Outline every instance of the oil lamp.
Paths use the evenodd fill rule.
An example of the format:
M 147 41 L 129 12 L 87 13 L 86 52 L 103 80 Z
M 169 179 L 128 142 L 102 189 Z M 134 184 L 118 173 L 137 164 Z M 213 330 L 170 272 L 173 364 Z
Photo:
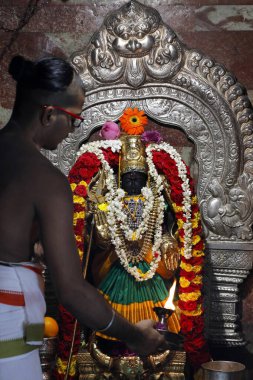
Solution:
M 154 310 L 157 315 L 159 320 L 156 324 L 155 328 L 161 333 L 166 332 L 168 331 L 168 327 L 167 322 L 168 318 L 172 315 L 173 311 L 173 310 L 162 307 L 154 307 Z
M 154 310 L 157 315 L 159 320 L 156 325 L 156 329 L 161 333 L 169 331 L 168 330 L 168 326 L 167 322 L 168 318 L 172 315 L 175 310 L 175 304 L 174 306 L 173 301 L 176 285 L 176 279 L 175 279 L 172 286 L 171 286 L 168 299 L 165 304 L 164 307 L 154 307 Z
M 164 307 L 154 307 L 154 310 L 157 315 L 159 320 L 156 324 L 156 328 L 165 338 L 168 342 L 169 348 L 172 349 L 181 349 L 182 347 L 183 337 L 179 334 L 174 333 L 168 330 L 168 318 L 172 315 L 175 310 L 175 305 L 173 304 L 173 300 L 176 287 L 176 279 L 175 279 L 171 288 L 170 289 L 169 295 L 168 299 L 165 304 Z

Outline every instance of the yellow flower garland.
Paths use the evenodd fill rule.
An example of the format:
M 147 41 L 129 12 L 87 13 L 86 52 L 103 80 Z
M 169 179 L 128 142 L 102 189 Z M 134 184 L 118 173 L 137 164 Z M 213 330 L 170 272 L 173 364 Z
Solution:
M 67 369 L 67 365 L 68 363 L 69 362 L 61 360 L 58 356 L 56 363 L 57 369 L 59 374 L 61 375 L 65 375 Z M 75 376 L 76 372 L 76 357 L 77 356 L 73 355 L 71 361 L 69 373 L 70 376 Z

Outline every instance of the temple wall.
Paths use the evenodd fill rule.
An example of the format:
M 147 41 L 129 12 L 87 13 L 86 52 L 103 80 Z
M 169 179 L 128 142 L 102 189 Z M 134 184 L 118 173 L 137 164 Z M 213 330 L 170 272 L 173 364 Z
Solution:
M 46 53 L 68 56 L 86 45 L 94 31 L 100 26 L 107 12 L 119 7 L 127 1 L 123 0 L 10 0 L 0 0 L 0 53 L 1 75 L 0 102 L 0 126 L 8 120 L 13 102 L 14 89 L 13 84 L 7 73 L 7 66 L 11 56 L 17 53 L 23 54 L 31 58 L 36 58 Z M 161 14 L 164 22 L 168 24 L 189 47 L 198 48 L 222 63 L 237 76 L 238 80 L 245 85 L 249 93 L 250 98 L 253 99 L 253 0 L 142 0 L 146 4 L 155 7 Z M 35 6 L 35 12 L 25 26 L 20 25 L 23 17 L 33 13 L 33 6 Z M 30 8 L 26 9 L 30 3 Z
M 14 83 L 7 73 L 8 63 L 13 55 L 20 54 L 32 59 L 39 58 L 47 53 L 67 57 L 85 46 L 94 32 L 100 27 L 108 11 L 118 8 L 126 2 L 125 0 L 0 0 L 0 76 L 1 80 L 0 93 L 0 127 L 8 121 L 13 103 L 14 93 Z M 155 7 L 161 15 L 165 23 L 169 24 L 188 47 L 196 48 L 201 50 L 223 64 L 236 75 L 238 80 L 247 88 L 250 99 L 253 100 L 253 0 L 141 0 L 147 5 Z M 243 286 L 243 316 L 242 323 L 245 334 L 250 343 L 249 348 L 253 353 L 253 274 L 251 274 Z M 180 136 L 173 136 L 174 142 L 183 141 L 181 134 Z

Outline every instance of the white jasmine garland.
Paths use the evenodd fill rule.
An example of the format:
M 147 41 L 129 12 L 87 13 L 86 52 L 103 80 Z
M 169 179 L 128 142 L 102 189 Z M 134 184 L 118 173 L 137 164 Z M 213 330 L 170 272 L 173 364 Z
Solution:
M 130 267 L 131 252 L 128 252 L 125 240 L 132 241 L 134 233 L 137 241 L 142 238 L 148 227 L 148 222 L 154 203 L 154 196 L 150 188 L 144 187 L 142 190 L 142 194 L 145 199 L 145 205 L 142 216 L 142 220 L 138 228 L 134 231 L 128 226 L 127 217 L 123 209 L 123 200 L 125 193 L 122 189 L 118 189 L 113 170 L 105 159 L 102 149 L 110 148 L 114 152 L 120 152 L 122 144 L 120 140 L 107 140 L 105 141 L 98 141 L 83 145 L 77 154 L 77 157 L 86 152 L 94 153 L 101 162 L 106 175 L 106 184 L 108 191 L 105 197 L 108 204 L 108 211 L 106 215 L 113 245 L 114 244 L 116 253 L 122 265 L 126 270 L 130 274 L 138 281 L 144 281 L 152 278 L 156 272 L 161 256 L 160 248 L 162 241 L 162 226 L 164 219 L 164 211 L 165 205 L 164 198 L 162 194 L 163 188 L 163 179 L 158 173 L 152 159 L 152 151 L 158 151 L 162 150 L 166 152 L 175 160 L 182 183 L 183 197 L 183 211 L 186 221 L 184 224 L 184 255 L 188 260 L 191 256 L 192 244 L 191 205 L 191 194 L 186 167 L 177 151 L 173 147 L 166 143 L 159 144 L 150 144 L 146 149 L 148 167 L 150 176 L 154 181 L 158 204 L 157 211 L 157 216 L 154 233 L 154 240 L 152 246 L 152 259 L 149 270 L 144 274 L 135 266 Z M 120 238 L 119 233 L 119 229 L 124 238 Z
M 112 152 L 119 152 L 121 148 L 122 144 L 120 140 L 106 140 L 102 141 L 97 141 L 82 145 L 78 152 L 77 153 L 77 158 L 82 155 L 82 154 L 87 152 L 96 154 L 97 156 L 97 152 L 99 155 L 102 154 L 101 148 L 102 149 L 106 149 L 111 148 Z
M 154 202 L 154 197 L 151 189 L 145 187 L 141 192 L 145 199 L 145 205 L 140 225 L 136 231 L 131 230 L 127 223 L 127 217 L 123 210 L 123 205 L 122 200 L 126 193 L 121 189 L 117 189 L 117 184 L 113 172 L 105 158 L 102 149 L 110 148 L 115 152 L 119 152 L 121 148 L 121 140 L 108 140 L 106 141 L 98 141 L 83 145 L 79 151 L 77 157 L 87 152 L 95 154 L 101 162 L 103 168 L 106 174 L 106 184 L 108 191 L 105 197 L 108 204 L 108 212 L 106 213 L 109 229 L 111 233 L 111 238 L 120 261 L 124 268 L 138 281 L 142 281 L 147 280 L 153 277 L 156 271 L 158 264 L 161 259 L 161 254 L 159 248 L 162 241 L 162 226 L 164 215 L 164 210 L 165 204 L 162 196 L 158 196 L 158 202 L 159 204 L 157 213 L 158 215 L 156 222 L 154 234 L 154 242 L 152 246 L 152 251 L 153 257 L 150 264 L 150 268 L 146 273 L 142 273 L 136 266 L 131 267 L 129 257 L 131 257 L 131 252 L 127 252 L 127 248 L 125 242 L 117 235 L 118 227 L 128 240 L 132 240 L 133 233 L 135 233 L 137 239 L 141 239 L 146 230 L 148 225 L 148 221 Z M 160 195 L 162 188 L 158 180 L 159 186 L 156 190 Z
M 113 186 L 111 186 L 112 192 L 110 191 L 106 194 L 106 199 L 108 203 L 108 210 L 107 217 L 110 222 L 109 225 L 109 229 L 111 233 L 112 243 L 114 244 L 116 253 L 119 258 L 120 262 L 129 274 L 130 274 L 138 281 L 144 281 L 152 278 L 156 271 L 158 264 L 161 259 L 161 254 L 159 249 L 162 241 L 162 226 L 164 215 L 164 210 L 165 204 L 162 196 L 159 197 L 159 204 L 157 212 L 158 216 L 155 227 L 154 242 L 152 246 L 152 259 L 149 270 L 145 273 L 143 273 L 135 266 L 131 267 L 129 257 L 131 258 L 131 252 L 128 251 L 125 241 L 118 236 L 118 226 L 120 229 L 121 233 L 132 237 L 133 232 L 126 223 L 127 216 L 123 211 L 122 197 L 125 195 L 120 191 L 113 192 Z M 145 219 L 143 221 L 146 225 L 147 229 L 148 223 L 149 213 L 146 213 Z M 109 180 L 111 181 L 115 181 L 114 177 Z M 148 193 L 149 191 L 145 189 L 144 192 Z M 126 229 L 126 232 L 123 230 Z

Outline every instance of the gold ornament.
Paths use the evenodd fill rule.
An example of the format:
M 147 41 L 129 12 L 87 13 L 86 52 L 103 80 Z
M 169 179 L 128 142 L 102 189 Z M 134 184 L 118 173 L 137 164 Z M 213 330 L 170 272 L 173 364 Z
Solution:
M 179 263 L 180 255 L 178 244 L 178 243 L 175 237 L 174 237 L 168 233 L 164 234 L 163 233 L 162 239 L 161 248 L 160 246 L 162 258 L 167 270 L 171 271 L 175 271 L 177 268 Z
M 128 172 L 135 171 L 147 173 L 147 169 L 145 149 L 144 145 L 141 140 L 141 135 L 124 135 L 120 137 L 122 142 L 121 157 L 121 162 L 120 164 L 121 174 L 124 174 Z

